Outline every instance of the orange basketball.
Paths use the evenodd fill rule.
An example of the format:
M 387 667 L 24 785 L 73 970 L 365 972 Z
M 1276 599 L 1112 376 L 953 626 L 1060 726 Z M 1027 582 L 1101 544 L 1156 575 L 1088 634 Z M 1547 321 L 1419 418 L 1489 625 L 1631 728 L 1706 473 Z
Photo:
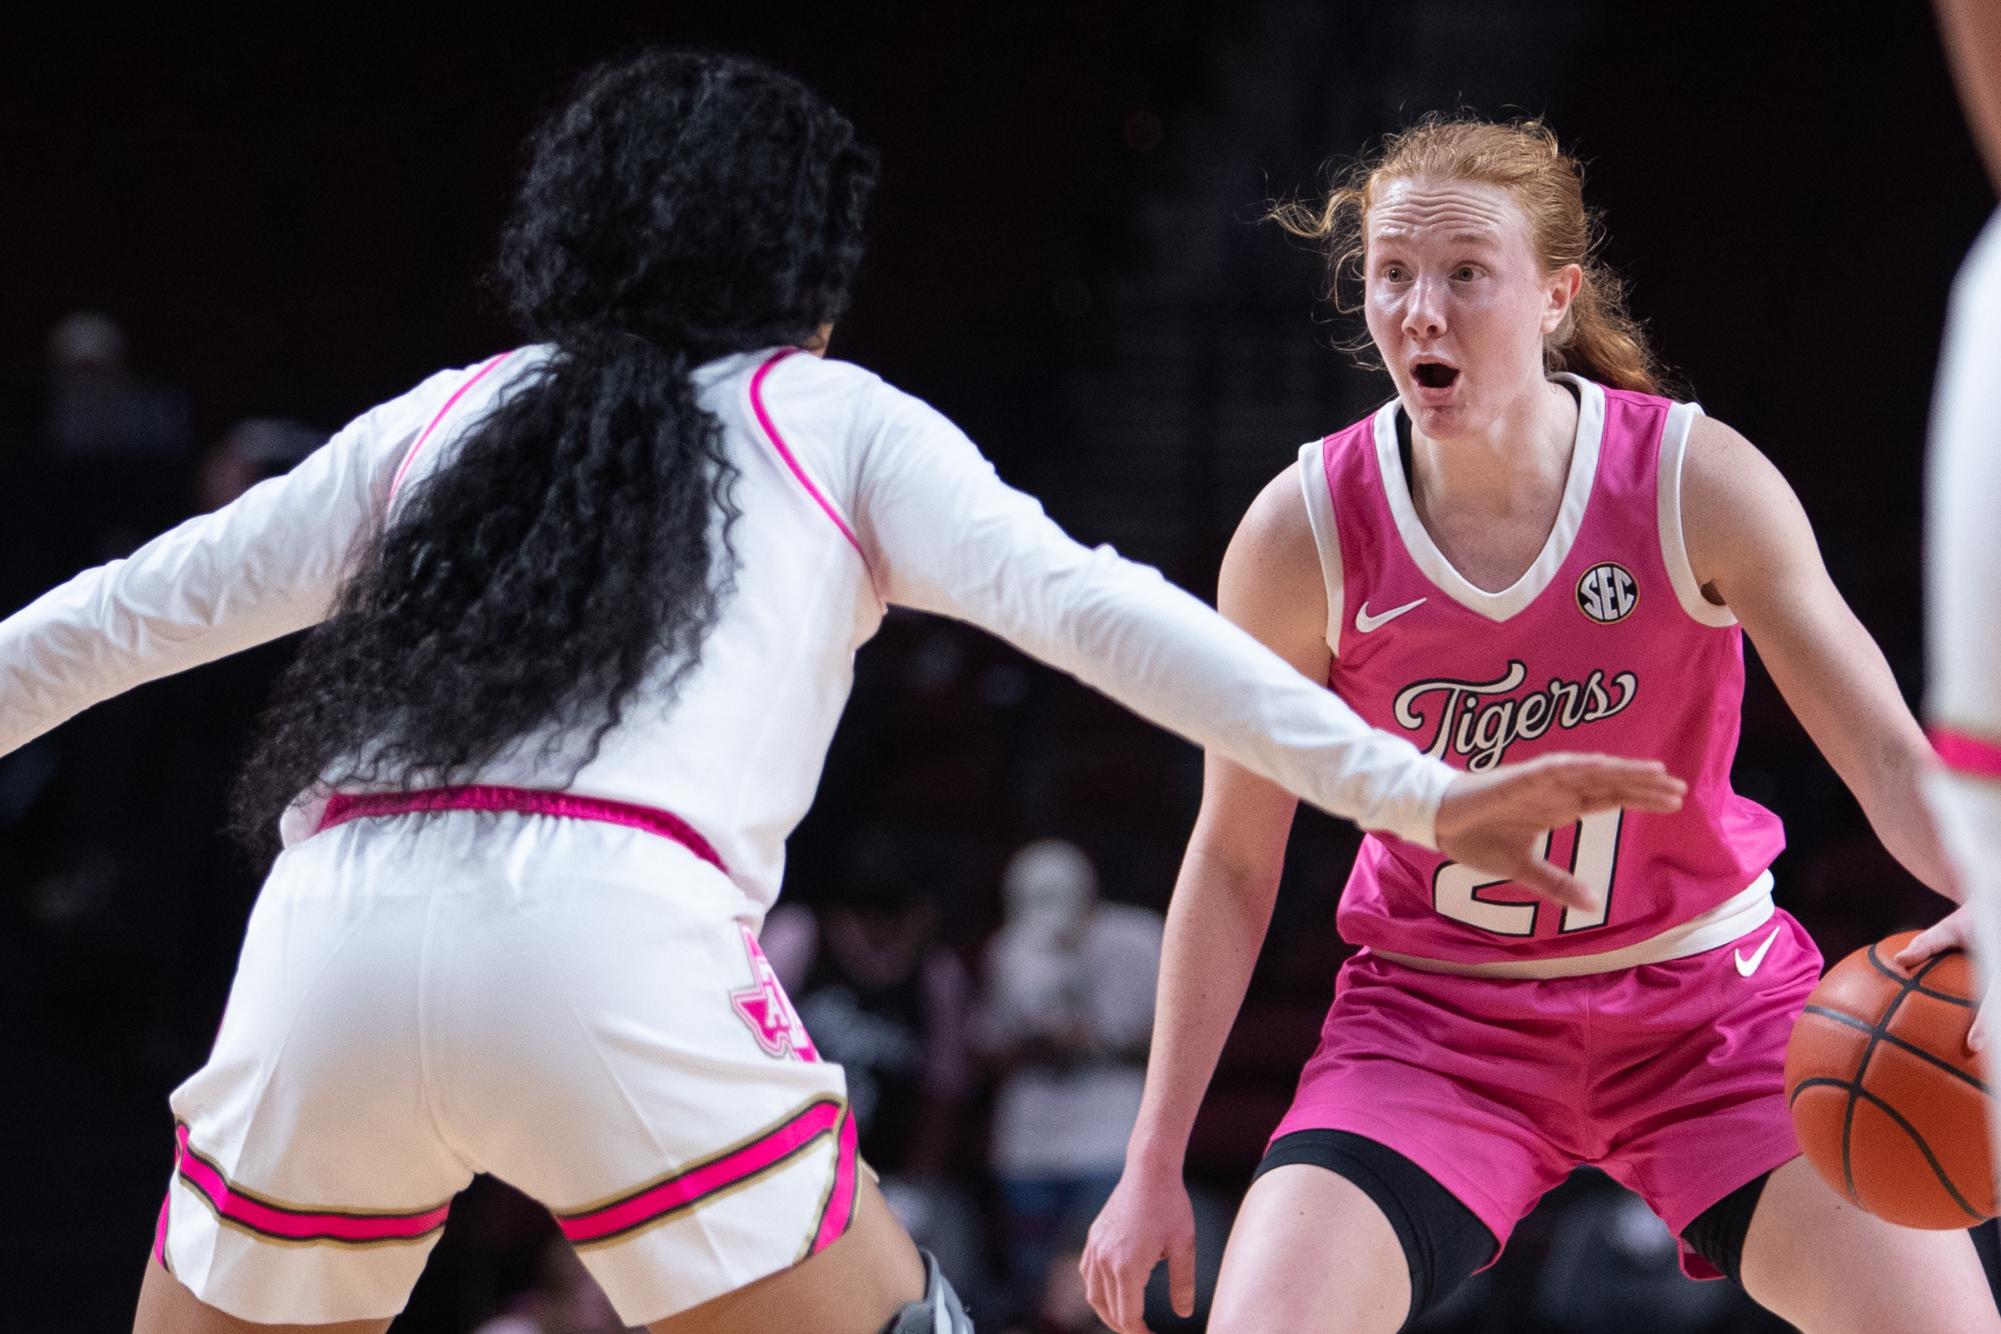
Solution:
M 1979 1059 L 1964 1046 L 1977 999 L 1973 968 L 1962 952 L 1946 952 L 1907 972 L 1891 961 L 1916 935 L 1907 931 L 1850 955 L 1823 976 L 1791 1034 L 1784 1074 L 1787 1096 L 1802 1149 L 1823 1178 L 1853 1203 L 1893 1223 L 1924 1229 L 1964 1228 L 1998 1213 L 1987 1124 L 1988 1093 Z

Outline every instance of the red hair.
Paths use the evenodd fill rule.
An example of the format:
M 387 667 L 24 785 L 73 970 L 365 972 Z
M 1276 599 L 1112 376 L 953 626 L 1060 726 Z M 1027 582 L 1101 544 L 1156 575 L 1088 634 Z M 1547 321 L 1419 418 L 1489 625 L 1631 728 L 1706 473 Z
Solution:
M 1351 168 L 1318 206 L 1293 201 L 1275 206 L 1270 216 L 1293 234 L 1325 246 L 1332 265 L 1336 307 L 1351 315 L 1360 309 L 1359 301 L 1342 296 L 1360 285 L 1368 212 L 1384 185 L 1393 180 L 1426 177 L 1481 182 L 1508 190 L 1529 219 L 1532 247 L 1546 273 L 1576 263 L 1584 279 L 1561 325 L 1544 340 L 1545 370 L 1569 370 L 1617 388 L 1663 394 L 1665 374 L 1639 323 L 1626 312 L 1624 283 L 1597 255 L 1604 236 L 1598 215 L 1583 204 L 1581 163 L 1561 148 L 1554 133 L 1539 119 L 1499 122 L 1433 113 L 1386 139 L 1380 149 Z

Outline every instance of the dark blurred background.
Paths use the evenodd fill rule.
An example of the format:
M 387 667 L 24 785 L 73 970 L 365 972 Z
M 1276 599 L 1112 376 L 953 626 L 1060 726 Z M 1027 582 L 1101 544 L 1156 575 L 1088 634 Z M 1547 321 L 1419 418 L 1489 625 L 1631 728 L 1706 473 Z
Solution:
M 941 406 L 1076 534 L 1154 563 L 1205 597 L 1236 517 L 1300 443 L 1353 420 L 1388 391 L 1337 353 L 1318 260 L 1256 220 L 1266 199 L 1316 188 L 1325 164 L 1429 108 L 1546 114 L 1582 156 L 1636 310 L 1698 399 L 1769 452 L 1802 496 L 1835 577 L 1915 698 L 1922 689 L 1918 541 L 1924 424 L 1949 278 L 1992 203 L 1955 106 L 1927 6 L 1523 0 L 782 4 L 406 8 L 391 19 L 118 18 L 74 8 L 11 20 L 0 76 L 0 611 L 289 465 L 334 427 L 441 366 L 473 363 L 512 341 L 481 283 L 526 129 L 584 66 L 642 41 L 721 46 L 769 58 L 819 86 L 885 154 L 870 260 L 834 350 Z M 993 1021 L 1004 866 L 1032 838 L 1067 838 L 1094 864 L 1106 913 L 1141 945 L 1164 904 L 1199 789 L 1199 754 L 971 630 L 898 614 L 869 649 L 814 812 L 793 840 L 790 981 L 824 1049 L 843 1021 L 901 1036 L 904 1061 L 878 1055 L 885 1104 L 872 1157 L 901 1161 L 899 1207 L 947 1251 L 990 1328 L 1088 1329 L 1061 1279 L 1095 1180 L 1083 1165 L 1063 1217 L 989 1149 L 1025 1048 Z M 258 874 L 219 834 L 225 785 L 284 643 L 114 700 L 0 763 L 0 1069 L 6 1070 L 9 1329 L 124 1329 L 172 1154 L 165 1094 L 205 1058 Z M 1769 1329 L 1730 1289 L 1678 1280 L 1664 1231 L 1599 1179 L 1583 1174 L 1523 1225 L 1503 1262 L 1428 1330 Z M 1302 815 L 1270 944 L 1190 1151 L 1209 1260 L 1323 1014 L 1341 947 L 1331 913 L 1356 836 Z M 1894 866 L 1764 677 L 1753 671 L 1736 784 L 1786 819 L 1778 892 L 1833 958 L 1940 907 Z M 611 1329 L 527 1203 L 485 1182 L 466 1196 L 399 1331 Z

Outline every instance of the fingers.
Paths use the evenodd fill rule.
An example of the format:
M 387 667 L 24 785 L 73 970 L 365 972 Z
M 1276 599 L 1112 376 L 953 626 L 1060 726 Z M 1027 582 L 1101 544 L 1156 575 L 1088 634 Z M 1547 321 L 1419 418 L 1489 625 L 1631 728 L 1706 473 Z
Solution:
M 1987 1046 L 1988 1034 L 1990 1030 L 1989 1019 L 1993 1003 L 1993 994 L 1991 990 L 1983 1001 L 1969 1030 L 1966 1044 L 1969 1051 L 1977 1054 L 1983 1053 Z
M 1894 963 L 1907 970 L 1915 968 L 1941 952 L 1959 946 L 1951 925 L 1952 919 L 1948 917 L 1917 935 L 1909 944 L 1893 956 Z
M 1517 884 L 1567 907 L 1589 912 L 1602 906 L 1597 896 L 1580 880 L 1540 857 L 1526 859 L 1510 878 Z
M 1195 1238 L 1191 1232 L 1178 1238 L 1171 1244 L 1168 1257 L 1169 1284 L 1171 1305 L 1176 1314 L 1185 1318 L 1193 1316 L 1196 1294 L 1195 1261 Z
M 1577 815 L 1616 806 L 1668 814 L 1679 809 L 1687 789 L 1686 783 L 1668 773 L 1659 761 L 1622 759 L 1608 756 L 1560 753 L 1538 758 L 1529 766 L 1543 778 L 1554 782 L 1578 804 Z
M 1134 1274 L 1133 1267 L 1116 1263 L 1094 1248 L 1088 1246 L 1080 1265 L 1084 1280 L 1087 1301 L 1105 1324 L 1117 1334 L 1152 1334 L 1143 1319 L 1145 1272 Z

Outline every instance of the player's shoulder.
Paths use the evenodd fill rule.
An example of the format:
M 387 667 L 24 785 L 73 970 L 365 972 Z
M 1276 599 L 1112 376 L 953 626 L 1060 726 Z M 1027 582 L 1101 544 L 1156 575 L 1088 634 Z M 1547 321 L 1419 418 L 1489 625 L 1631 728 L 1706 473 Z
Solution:
M 1249 505 L 1231 543 L 1232 551 L 1267 559 L 1283 555 L 1312 553 L 1314 537 L 1303 488 L 1320 482 L 1319 467 L 1309 465 L 1303 453 L 1266 482 Z
M 447 367 L 430 373 L 410 387 L 376 403 L 348 424 L 343 434 L 368 433 L 400 438 L 422 431 L 455 410 L 454 416 L 464 416 L 524 381 L 524 377 L 547 361 L 554 349 L 546 345 L 527 345 L 488 355 L 472 363 Z
M 802 351 L 789 354 L 781 348 L 764 364 L 770 367 L 772 389 L 791 401 L 831 420 L 839 420 L 858 430 L 872 431 L 899 417 L 943 418 L 926 400 L 897 386 L 872 369 L 848 360 L 812 355 Z
M 1698 501 L 1712 492 L 1754 490 L 1767 485 L 1779 475 L 1767 457 L 1741 432 L 1721 419 L 1699 414 L 1690 421 L 1682 466 L 1681 483 L 1685 503 L 1690 497 Z

